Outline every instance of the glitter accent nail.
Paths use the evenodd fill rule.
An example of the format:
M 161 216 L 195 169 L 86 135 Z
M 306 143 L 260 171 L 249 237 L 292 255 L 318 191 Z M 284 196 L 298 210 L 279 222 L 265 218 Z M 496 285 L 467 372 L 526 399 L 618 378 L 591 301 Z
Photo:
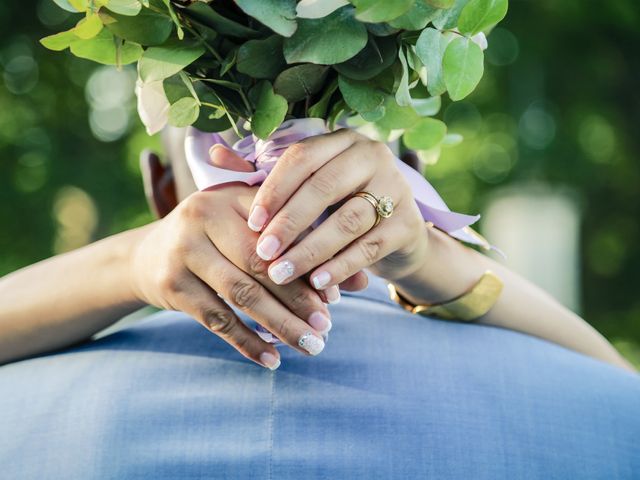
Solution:
M 323 350 L 325 346 L 324 341 L 320 338 L 316 336 L 311 332 L 307 332 L 301 336 L 298 342 L 299 346 L 304 349 L 312 355 L 317 355 Z
M 286 260 L 277 263 L 271 266 L 269 270 L 269 276 L 275 283 L 279 285 L 289 278 L 294 274 L 294 266 L 291 261 Z

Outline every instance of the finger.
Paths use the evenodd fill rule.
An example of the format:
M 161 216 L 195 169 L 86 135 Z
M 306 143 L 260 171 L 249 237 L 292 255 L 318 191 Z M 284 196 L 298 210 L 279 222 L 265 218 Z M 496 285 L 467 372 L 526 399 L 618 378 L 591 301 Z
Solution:
M 273 282 L 280 285 L 285 284 L 303 275 L 331 258 L 373 227 L 377 218 L 377 213 L 369 201 L 360 197 L 354 197 L 345 202 L 342 206 L 318 227 L 298 243 L 292 246 L 280 257 L 269 266 L 269 275 Z M 323 289 L 328 284 L 320 282 L 313 285 L 317 289 Z
M 327 207 L 346 197 L 368 183 L 376 173 L 381 163 L 377 158 L 366 158 L 366 151 L 358 146 L 352 146 L 340 154 L 313 174 L 293 195 L 277 213 L 265 228 L 259 239 L 257 247 L 258 254 L 265 260 L 271 260 L 277 257 L 288 248 L 300 233 L 316 221 Z
M 225 234 L 227 241 L 218 243 L 217 250 L 232 263 L 258 282 L 296 316 L 304 320 L 316 330 L 322 334 L 328 332 L 331 328 L 330 313 L 318 292 L 311 288 L 306 280 L 299 280 L 292 282 L 285 287 L 276 285 L 269 279 L 268 272 L 269 264 L 256 253 L 256 242 L 258 235 L 248 230 L 243 218 L 239 215 L 230 215 L 224 219 Z M 220 238 L 220 221 L 204 226 L 212 243 L 216 244 L 216 238 Z
M 228 302 L 242 310 L 285 343 L 303 353 L 314 355 L 320 354 L 324 347 L 324 342 L 321 335 L 304 321 L 297 317 L 273 297 L 265 288 L 242 271 L 219 253 L 213 244 L 209 248 L 201 247 L 196 250 L 191 250 L 185 257 L 185 264 L 187 268 L 219 294 Z
M 243 323 L 227 305 L 205 284 L 198 278 L 192 275 L 190 281 L 186 281 L 186 287 L 174 293 L 174 303 L 176 308 L 192 316 L 208 330 L 217 335 L 228 343 L 245 357 L 267 368 L 274 370 L 280 366 L 280 356 L 276 348 L 263 340 Z
M 310 276 L 312 284 L 323 284 L 324 289 L 342 283 L 357 272 L 374 264 L 397 250 L 407 236 L 411 235 L 412 231 L 408 226 L 407 222 L 394 215 L 393 219 L 385 219 L 376 227 L 353 243 L 339 254 L 314 270 Z
M 255 169 L 252 164 L 221 144 L 214 144 L 209 151 L 210 159 L 213 165 L 217 167 L 240 172 L 253 172 Z
M 247 224 L 253 230 L 259 232 L 272 217 L 304 182 L 308 178 L 317 170 L 336 156 L 351 146 L 357 140 L 357 134 L 349 129 L 342 129 L 334 132 L 305 139 L 288 147 L 277 162 L 267 178 L 261 186 L 253 202 Z
M 348 278 L 343 282 L 340 283 L 340 289 L 347 291 L 360 291 L 366 289 L 368 285 L 368 276 L 364 271 L 360 271 Z

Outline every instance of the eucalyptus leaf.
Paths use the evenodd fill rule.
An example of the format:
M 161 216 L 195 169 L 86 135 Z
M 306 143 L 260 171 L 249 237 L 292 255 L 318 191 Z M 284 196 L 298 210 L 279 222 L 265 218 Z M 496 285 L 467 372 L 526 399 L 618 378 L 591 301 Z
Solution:
M 282 47 L 283 41 L 281 36 L 275 35 L 271 36 L 260 40 L 250 40 L 242 45 L 238 50 L 237 59 L 237 67 L 238 71 L 257 79 L 273 79 L 287 66 L 282 51 Z
M 422 30 L 438 14 L 439 9 L 430 5 L 422 0 L 417 0 L 409 10 L 400 16 L 390 21 L 389 24 L 393 27 L 406 30 Z
M 270 134 L 274 132 L 283 121 L 287 112 L 288 105 L 285 98 L 275 93 L 269 81 L 262 79 L 254 88 L 254 96 L 257 98 L 255 111 L 251 119 L 251 128 L 253 133 L 258 137 L 265 140 Z
M 428 150 L 435 147 L 441 143 L 445 137 L 447 131 L 447 127 L 442 121 L 431 118 L 423 118 L 414 125 L 404 131 L 403 140 L 408 148 L 416 150 Z
M 356 16 L 360 21 L 373 23 L 386 22 L 395 19 L 409 10 L 413 4 L 414 0 L 349 0 L 356 8 Z
M 469 39 L 464 37 L 460 37 L 453 40 L 446 48 L 443 60 L 444 81 L 451 99 L 455 101 L 463 99 L 473 91 L 479 82 L 483 74 L 484 68 L 484 56 L 480 47 L 475 43 Z
M 445 9 L 451 8 L 454 4 L 455 0 L 425 0 L 426 2 L 427 3 L 436 8 Z
M 42 45 L 51 50 L 57 51 L 61 51 L 69 47 L 73 41 L 78 39 L 73 30 L 62 32 L 42 38 L 40 42 Z
M 108 65 L 125 65 L 138 61 L 143 51 L 142 47 L 135 43 L 129 42 L 119 43 L 107 29 L 103 29 L 96 37 L 86 40 L 77 38 L 70 44 L 70 50 L 75 56 Z
M 393 27 L 387 23 L 370 23 L 366 22 L 365 26 L 368 32 L 375 36 L 382 37 L 390 36 L 395 34 L 399 32 L 398 28 Z
M 399 49 L 398 56 L 399 60 L 402 67 L 402 73 L 401 77 L 400 82 L 395 95 L 396 101 L 400 106 L 411 106 L 411 96 L 409 90 L 409 74 L 407 62 L 403 47 Z
M 202 24 L 210 28 L 221 35 L 229 36 L 239 38 L 255 38 L 260 35 L 257 31 L 236 22 L 221 15 L 208 5 L 201 2 L 193 2 L 183 12 L 189 17 Z
M 153 46 L 163 44 L 169 37 L 173 28 L 173 23 L 169 17 L 146 8 L 135 16 L 120 15 L 115 13 L 109 15 L 111 21 L 105 22 L 108 29 L 115 35 L 124 39 L 148 46 Z
M 142 5 L 139 0 L 109 0 L 106 6 L 110 11 L 121 15 L 134 16 L 138 15 L 141 11 Z
M 58 6 L 64 10 L 69 11 L 67 12 L 77 13 L 83 10 L 80 10 L 76 8 L 67 0 L 54 0 L 54 1 Z
M 186 127 L 191 125 L 198 119 L 200 107 L 197 100 L 190 96 L 189 97 L 185 97 L 172 104 L 169 109 L 169 124 L 175 127 Z
M 275 93 L 281 95 L 289 102 L 296 102 L 309 97 L 319 91 L 323 84 L 329 67 L 313 64 L 302 64 L 287 69 L 278 75 L 273 85 Z
M 375 121 L 383 117 L 385 113 L 384 103 L 385 101 L 385 94 L 367 82 L 356 81 L 340 75 L 338 79 L 338 85 L 344 100 L 348 106 L 360 114 L 366 120 L 371 121 Z
M 506 15 L 508 8 L 508 0 L 471 0 L 464 8 L 461 13 L 458 22 L 458 27 L 461 33 L 466 34 L 471 36 L 488 29 L 492 27 L 502 20 Z
M 436 115 L 440 111 L 441 105 L 441 96 L 434 96 L 427 98 L 412 98 L 412 102 L 411 105 L 418 115 L 422 117 Z
M 163 80 L 163 87 L 166 97 L 170 104 L 174 104 L 180 99 L 191 95 L 189 90 L 178 74 L 177 74 Z
M 324 118 L 328 108 L 329 102 L 333 94 L 338 88 L 338 80 L 339 79 L 335 78 L 325 90 L 320 100 L 310 107 L 307 113 L 309 117 Z
M 454 38 L 455 34 L 450 33 L 444 34 L 438 30 L 429 27 L 422 31 L 416 43 L 415 51 L 418 56 L 427 69 L 427 84 L 429 91 L 432 95 L 440 95 L 446 91 L 442 67 L 443 56 L 450 41 Z
M 385 97 L 383 105 L 385 111 L 384 116 L 375 122 L 378 127 L 388 131 L 408 128 L 418 122 L 420 118 L 416 111 L 410 106 L 404 107 L 397 104 L 394 96 L 389 95 Z
M 293 63 L 304 62 L 329 65 L 343 62 L 353 57 L 364 48 L 367 42 L 367 31 L 363 24 L 353 17 L 353 7 L 345 6 L 320 19 L 298 19 L 298 28 L 292 36 L 284 39 L 284 55 L 287 63 Z
M 189 43 L 185 41 L 174 41 L 161 46 L 148 48 L 143 54 L 138 66 L 140 78 L 145 82 L 165 79 L 177 73 L 204 54 L 204 48 L 198 44 Z
M 82 39 L 89 39 L 93 38 L 98 35 L 103 28 L 103 24 L 98 15 L 93 14 L 80 20 L 74 29 L 75 35 Z
M 270 28 L 275 32 L 285 37 L 290 37 L 295 31 L 297 27 L 296 18 L 296 0 L 236 0 L 236 4 L 247 14 L 259 21 Z
M 458 19 L 463 9 L 470 0 L 455 0 L 454 5 L 447 9 L 440 9 L 432 21 L 434 27 L 441 30 L 452 29 L 457 26 Z
M 397 50 L 396 40 L 393 38 L 381 37 L 383 38 L 369 37 L 367 44 L 357 55 L 345 62 L 334 65 L 334 69 L 343 75 L 356 80 L 367 80 L 377 75 L 392 64 L 396 58 Z

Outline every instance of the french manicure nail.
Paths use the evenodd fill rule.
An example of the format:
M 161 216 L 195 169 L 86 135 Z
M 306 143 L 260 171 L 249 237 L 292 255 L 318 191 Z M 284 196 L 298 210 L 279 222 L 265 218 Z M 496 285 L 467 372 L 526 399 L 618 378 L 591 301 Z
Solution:
M 280 241 L 276 237 L 272 235 L 268 235 L 259 242 L 256 248 L 257 253 L 263 260 L 268 261 L 274 256 L 280 245 Z
M 313 313 L 309 316 L 308 321 L 309 325 L 321 334 L 325 334 L 331 330 L 332 326 L 331 320 L 323 313 L 319 311 Z
M 329 273 L 325 271 L 322 271 L 314 276 L 313 275 L 312 281 L 314 288 L 319 289 L 321 289 L 329 283 L 331 279 L 331 277 Z
M 264 352 L 260 354 L 260 360 L 265 366 L 271 370 L 276 370 L 280 366 L 281 362 L 280 358 L 275 356 L 269 352 Z
M 298 345 L 312 355 L 317 355 L 324 349 L 325 345 L 324 341 L 320 338 L 316 336 L 311 332 L 307 332 L 301 336 L 298 342 Z
M 335 304 L 339 302 L 341 297 L 340 290 L 339 292 L 339 287 L 335 285 L 325 290 L 324 290 L 327 300 L 329 304 Z
M 263 228 L 268 216 L 267 212 L 265 208 L 257 204 L 252 210 L 247 222 L 250 229 L 256 232 L 258 232 Z
M 279 285 L 283 283 L 287 279 L 291 277 L 294 273 L 294 266 L 291 261 L 286 260 L 277 263 L 273 265 L 269 269 L 269 275 L 273 282 Z

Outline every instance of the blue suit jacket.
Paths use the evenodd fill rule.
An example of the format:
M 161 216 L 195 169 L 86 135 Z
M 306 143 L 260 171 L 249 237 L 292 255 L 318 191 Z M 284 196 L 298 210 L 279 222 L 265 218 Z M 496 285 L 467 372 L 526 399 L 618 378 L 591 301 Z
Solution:
M 318 357 L 305 357 L 287 347 L 281 348 L 282 366 L 275 373 L 254 365 L 182 313 L 160 312 L 132 327 L 77 348 L 0 367 L 0 478 L 15 479 L 246 479 L 427 479 L 640 479 L 640 382 L 639 377 L 538 339 L 497 328 L 437 321 L 410 315 L 389 300 L 383 282 L 376 278 L 365 294 L 346 296 L 333 310 L 334 327 L 326 348 Z

